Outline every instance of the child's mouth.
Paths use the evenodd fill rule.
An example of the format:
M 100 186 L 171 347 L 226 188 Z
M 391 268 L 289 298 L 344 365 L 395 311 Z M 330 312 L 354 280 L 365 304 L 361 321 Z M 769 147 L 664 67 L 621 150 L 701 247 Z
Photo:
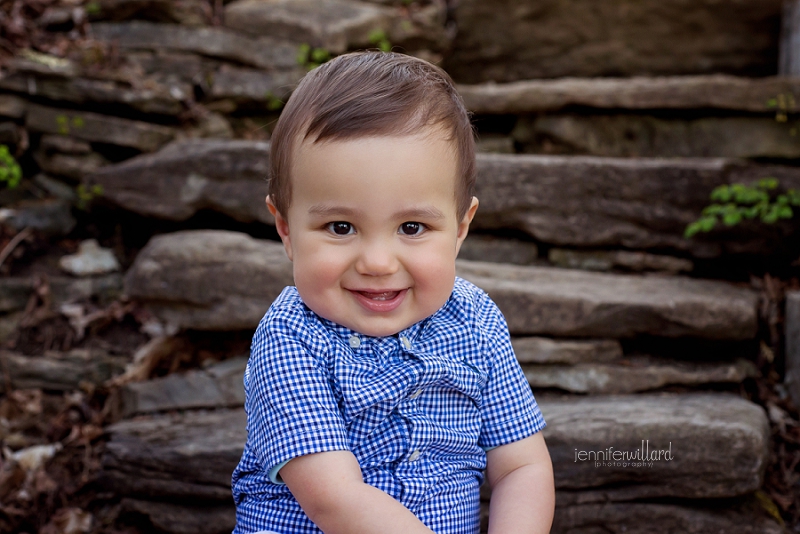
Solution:
M 358 291 L 361 295 L 372 300 L 383 301 L 392 300 L 401 292 L 397 291 L 373 292 L 363 291 Z
M 408 289 L 402 289 L 404 290 L 378 291 L 350 290 L 362 307 L 369 311 L 380 313 L 390 312 L 397 308 L 403 301 Z

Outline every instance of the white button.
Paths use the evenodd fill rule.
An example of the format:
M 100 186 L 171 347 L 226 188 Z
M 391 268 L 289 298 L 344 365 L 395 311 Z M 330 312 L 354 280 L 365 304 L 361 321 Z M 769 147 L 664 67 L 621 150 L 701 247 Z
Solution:
M 406 349 L 410 349 L 411 347 L 411 342 L 404 336 L 400 338 L 400 339 L 403 345 Z
M 358 336 L 352 335 L 351 335 L 349 339 L 349 344 L 351 348 L 355 349 L 361 346 L 361 341 Z
M 409 462 L 413 462 L 417 460 L 418 459 L 420 455 L 420 451 L 418 450 L 416 450 L 412 452 L 408 459 Z
M 421 395 L 422 391 L 421 389 L 418 389 L 409 396 L 409 399 L 415 399 Z

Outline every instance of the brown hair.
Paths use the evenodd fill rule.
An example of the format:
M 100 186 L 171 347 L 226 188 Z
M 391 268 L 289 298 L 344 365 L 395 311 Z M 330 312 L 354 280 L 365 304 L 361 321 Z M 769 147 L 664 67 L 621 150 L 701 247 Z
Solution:
M 409 135 L 427 127 L 443 126 L 454 142 L 457 154 L 459 178 L 456 185 L 457 212 L 459 221 L 468 210 L 474 191 L 476 170 L 474 134 L 469 114 L 449 75 L 440 68 L 418 58 L 390 52 L 357 52 L 340 56 L 308 73 L 301 81 L 284 108 L 272 136 L 269 193 L 277 210 L 285 216 L 291 201 L 291 187 L 289 176 L 296 142 L 346 139 L 370 136 Z

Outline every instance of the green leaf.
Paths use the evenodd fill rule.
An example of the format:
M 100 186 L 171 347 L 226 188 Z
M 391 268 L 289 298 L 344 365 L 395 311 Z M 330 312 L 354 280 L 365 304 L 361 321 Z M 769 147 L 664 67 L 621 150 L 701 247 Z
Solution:
M 773 177 L 766 177 L 768 178 L 763 178 L 758 181 L 758 187 L 763 189 L 772 190 L 777 188 L 779 184 L 778 180 Z
M 723 223 L 727 226 L 734 226 L 740 223 L 742 218 L 740 213 L 737 211 L 733 211 L 726 213 L 723 217 Z
M 722 185 L 717 187 L 711 192 L 710 197 L 711 200 L 721 202 L 729 202 L 731 199 L 731 193 L 730 189 L 728 185 Z

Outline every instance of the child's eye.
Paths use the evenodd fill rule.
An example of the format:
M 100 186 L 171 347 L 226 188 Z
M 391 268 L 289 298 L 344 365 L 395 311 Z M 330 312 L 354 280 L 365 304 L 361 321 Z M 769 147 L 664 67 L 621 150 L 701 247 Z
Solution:
M 421 234 L 425 231 L 426 227 L 423 223 L 415 222 L 406 222 L 401 224 L 399 229 L 399 233 L 408 236 L 417 236 Z
M 328 231 L 336 235 L 347 235 L 355 233 L 355 231 L 353 227 L 350 223 L 341 221 L 334 222 L 328 223 L 327 228 Z

